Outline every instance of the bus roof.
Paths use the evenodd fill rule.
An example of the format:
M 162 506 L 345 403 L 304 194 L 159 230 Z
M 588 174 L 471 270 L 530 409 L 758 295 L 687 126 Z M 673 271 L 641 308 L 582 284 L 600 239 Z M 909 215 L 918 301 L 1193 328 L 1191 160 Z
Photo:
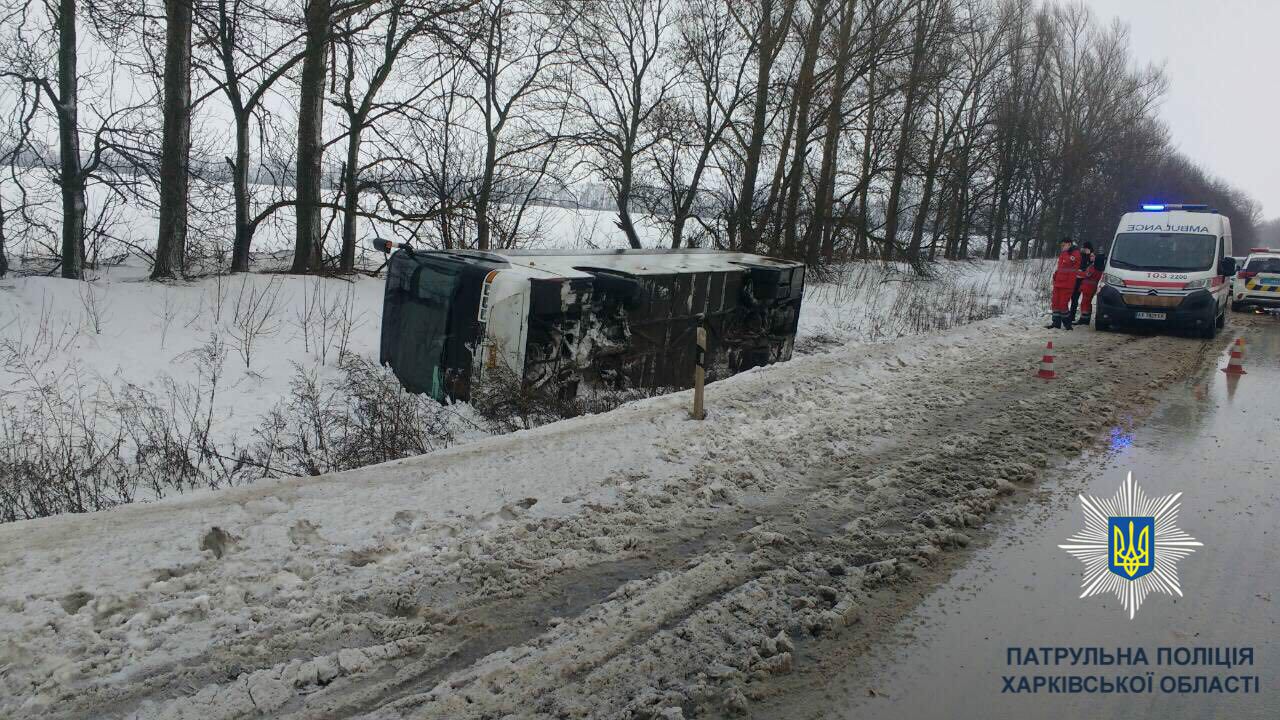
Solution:
M 592 277 L 585 269 L 613 271 L 633 275 L 664 275 L 694 272 L 718 272 L 739 271 L 746 267 L 771 267 L 782 269 L 803 267 L 803 263 L 746 253 L 705 249 L 627 249 L 609 250 L 539 249 L 490 251 L 460 250 L 429 251 L 430 254 L 440 254 L 486 262 L 503 264 L 528 271 L 532 276 L 578 278 Z

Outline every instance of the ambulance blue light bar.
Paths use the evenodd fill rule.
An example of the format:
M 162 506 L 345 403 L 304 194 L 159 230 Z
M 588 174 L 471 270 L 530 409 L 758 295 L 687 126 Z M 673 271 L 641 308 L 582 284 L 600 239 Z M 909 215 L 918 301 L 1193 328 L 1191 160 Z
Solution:
M 1210 211 L 1209 206 L 1202 204 L 1149 204 L 1143 203 L 1141 207 L 1143 211 L 1153 212 L 1157 212 L 1178 210 L 1196 212 Z

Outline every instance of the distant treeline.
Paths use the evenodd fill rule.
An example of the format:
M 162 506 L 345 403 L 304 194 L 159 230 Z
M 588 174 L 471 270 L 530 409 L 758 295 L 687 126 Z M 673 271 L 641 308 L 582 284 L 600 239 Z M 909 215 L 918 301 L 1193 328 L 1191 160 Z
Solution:
M 353 269 L 358 242 L 371 226 L 443 248 L 519 246 L 543 232 L 528 208 L 549 203 L 610 209 L 621 237 L 638 248 L 641 221 L 661 228 L 664 245 L 721 247 L 793 257 L 815 264 L 858 257 L 923 262 L 936 257 L 1025 257 L 1048 252 L 1060 235 L 1105 239 L 1120 213 L 1150 199 L 1209 203 L 1232 217 L 1238 239 L 1253 243 L 1259 211 L 1256 202 L 1177 153 L 1154 111 L 1168 84 L 1160 69 L 1135 62 L 1124 26 L 1095 19 L 1085 5 L 1008 0 L 263 0 L 167 2 L 161 15 L 140 4 L 0 0 L 0 146 L 14 191 L 0 195 L 0 259 L 6 243 L 36 243 L 60 257 L 63 276 L 78 277 L 87 249 L 113 241 L 119 203 L 143 203 L 160 218 L 152 256 L 155 278 L 184 275 L 193 257 L 226 256 L 231 271 L 247 270 L 255 233 L 285 210 L 292 212 L 294 272 Z M 105 208 L 85 202 L 95 185 L 107 187 Z M 39 191 L 52 175 L 57 193 Z

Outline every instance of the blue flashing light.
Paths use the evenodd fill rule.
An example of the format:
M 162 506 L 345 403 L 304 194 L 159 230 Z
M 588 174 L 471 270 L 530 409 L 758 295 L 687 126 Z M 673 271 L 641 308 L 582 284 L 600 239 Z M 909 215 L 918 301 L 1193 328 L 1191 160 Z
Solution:
M 1167 208 L 1162 204 L 1143 204 L 1142 207 L 1143 211 L 1163 211 Z
M 1113 452 L 1122 452 L 1132 446 L 1134 441 L 1134 436 L 1132 432 L 1127 432 L 1123 429 L 1119 427 L 1113 427 L 1110 431 L 1110 447 Z

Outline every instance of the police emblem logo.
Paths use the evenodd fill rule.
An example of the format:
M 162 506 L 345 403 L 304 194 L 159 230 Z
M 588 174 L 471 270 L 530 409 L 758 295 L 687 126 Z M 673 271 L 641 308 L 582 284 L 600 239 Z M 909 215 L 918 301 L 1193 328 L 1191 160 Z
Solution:
M 1108 517 L 1110 531 L 1108 535 L 1110 542 L 1108 556 L 1110 560 L 1109 570 L 1125 579 L 1135 579 L 1151 571 L 1154 557 L 1152 543 L 1154 532 L 1154 517 Z
M 1132 619 L 1147 596 L 1153 592 L 1182 596 L 1176 563 L 1204 545 L 1177 527 L 1181 493 L 1152 498 L 1147 497 L 1130 472 L 1116 494 L 1109 500 L 1081 494 L 1079 498 L 1085 515 L 1085 528 L 1059 547 L 1084 563 L 1081 598 L 1107 593 L 1115 594 Z

